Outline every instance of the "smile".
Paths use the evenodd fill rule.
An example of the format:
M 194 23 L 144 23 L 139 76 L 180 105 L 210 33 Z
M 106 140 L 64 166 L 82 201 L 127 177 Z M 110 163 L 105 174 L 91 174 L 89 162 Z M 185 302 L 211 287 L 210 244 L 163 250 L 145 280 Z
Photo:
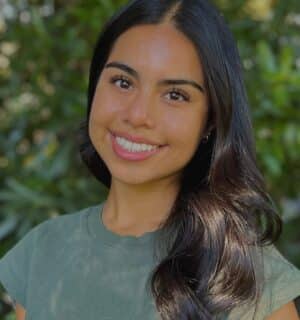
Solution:
M 131 152 L 137 152 L 146 151 L 150 151 L 155 149 L 159 147 L 157 146 L 152 145 L 141 143 L 143 144 L 133 142 L 128 140 L 123 137 L 116 136 L 116 142 L 125 149 Z
M 164 147 L 165 146 L 156 146 L 145 144 L 141 144 L 129 141 L 123 137 L 116 136 L 110 133 L 111 140 L 112 144 L 112 148 L 118 157 L 123 159 L 124 160 L 128 160 L 135 161 L 144 160 L 160 152 Z

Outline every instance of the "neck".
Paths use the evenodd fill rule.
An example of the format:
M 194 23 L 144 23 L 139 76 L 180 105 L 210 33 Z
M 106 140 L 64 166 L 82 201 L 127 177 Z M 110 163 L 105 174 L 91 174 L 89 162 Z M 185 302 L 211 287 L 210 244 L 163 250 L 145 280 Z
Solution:
M 168 182 L 145 187 L 137 186 L 130 186 L 119 181 L 112 180 L 112 182 L 107 199 L 104 205 L 102 216 L 103 222 L 107 228 L 121 235 L 129 235 L 140 236 L 147 232 L 156 231 L 159 227 L 160 223 L 166 219 L 170 212 L 179 190 L 178 184 Z

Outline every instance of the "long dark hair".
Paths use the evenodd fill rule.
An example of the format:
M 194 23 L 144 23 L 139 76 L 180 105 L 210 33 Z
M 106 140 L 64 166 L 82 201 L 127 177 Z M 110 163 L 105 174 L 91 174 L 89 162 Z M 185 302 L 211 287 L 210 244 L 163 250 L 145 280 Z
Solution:
M 212 128 L 208 141 L 200 142 L 196 153 L 183 170 L 180 190 L 167 219 L 160 228 L 166 251 L 151 274 L 151 288 L 159 314 L 163 320 L 212 319 L 216 316 L 223 314 L 244 303 L 248 304 L 257 302 L 261 291 L 257 264 L 257 253 L 262 246 L 273 243 L 281 233 L 281 221 L 265 189 L 264 180 L 257 167 L 253 134 L 239 54 L 234 39 L 221 14 L 206 0 L 135 0 L 122 7 L 104 26 L 96 45 L 90 68 L 87 111 L 86 118 L 81 128 L 81 142 L 80 149 L 81 157 L 95 177 L 109 188 L 111 183 L 110 172 L 94 148 L 88 134 L 88 121 L 97 82 L 115 41 L 124 32 L 131 27 L 143 24 L 156 24 L 168 22 L 193 42 L 199 55 L 205 76 L 205 85 L 209 98 L 209 122 Z

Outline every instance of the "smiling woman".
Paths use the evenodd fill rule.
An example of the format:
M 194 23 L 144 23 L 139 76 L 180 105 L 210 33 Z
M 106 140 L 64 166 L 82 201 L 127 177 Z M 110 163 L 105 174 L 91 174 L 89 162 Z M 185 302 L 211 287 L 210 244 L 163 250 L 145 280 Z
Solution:
M 159 190 L 161 186 L 167 184 L 171 194 L 177 191 L 179 178 L 183 167 L 189 162 L 195 152 L 201 137 L 208 132 L 207 123 L 208 111 L 207 94 L 200 90 L 204 85 L 204 77 L 197 53 L 192 43 L 169 23 L 164 23 L 159 25 L 145 25 L 131 28 L 122 34 L 116 41 L 99 79 L 93 100 L 89 121 L 89 135 L 93 145 L 108 168 L 112 176 L 138 190 L 143 186 L 149 190 Z M 150 216 L 151 205 L 147 204 L 148 210 L 134 212 L 130 208 L 131 214 L 124 212 L 127 220 L 131 218 L 135 223 L 141 222 L 165 216 L 165 212 L 158 210 L 156 214 Z M 147 144 L 152 150 L 136 151 L 143 145 L 134 145 L 134 142 Z M 123 160 L 146 160 L 137 162 Z M 108 210 L 103 216 L 108 217 Z M 122 138 L 126 140 L 122 143 Z M 166 204 L 169 208 L 170 203 Z M 132 196 L 128 194 L 127 198 Z
M 265 189 L 263 178 L 256 165 L 254 140 L 239 55 L 231 33 L 222 16 L 207 0 L 135 0 L 128 3 L 107 22 L 99 37 L 91 63 L 86 117 L 81 129 L 82 137 L 80 148 L 82 158 L 94 176 L 110 190 L 107 199 L 98 205 L 46 221 L 34 228 L 0 260 L 0 279 L 16 301 L 24 306 L 29 319 L 118 319 L 204 320 L 219 319 L 228 320 L 299 319 L 293 300 L 300 294 L 300 271 L 280 254 L 273 244 L 280 234 L 281 221 Z

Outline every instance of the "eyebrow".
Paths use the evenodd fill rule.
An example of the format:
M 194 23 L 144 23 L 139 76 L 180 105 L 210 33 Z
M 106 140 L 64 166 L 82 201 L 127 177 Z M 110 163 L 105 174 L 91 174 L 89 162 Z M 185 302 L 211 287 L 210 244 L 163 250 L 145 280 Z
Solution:
M 182 79 L 162 79 L 164 80 L 160 80 L 158 84 L 161 85 L 190 85 L 197 89 L 202 93 L 206 92 L 205 91 L 203 87 L 203 86 L 192 80 Z M 133 76 L 134 78 L 139 79 L 139 77 L 138 72 L 129 66 L 123 63 L 114 61 L 109 63 L 105 65 L 105 68 L 116 68 L 120 69 Z

